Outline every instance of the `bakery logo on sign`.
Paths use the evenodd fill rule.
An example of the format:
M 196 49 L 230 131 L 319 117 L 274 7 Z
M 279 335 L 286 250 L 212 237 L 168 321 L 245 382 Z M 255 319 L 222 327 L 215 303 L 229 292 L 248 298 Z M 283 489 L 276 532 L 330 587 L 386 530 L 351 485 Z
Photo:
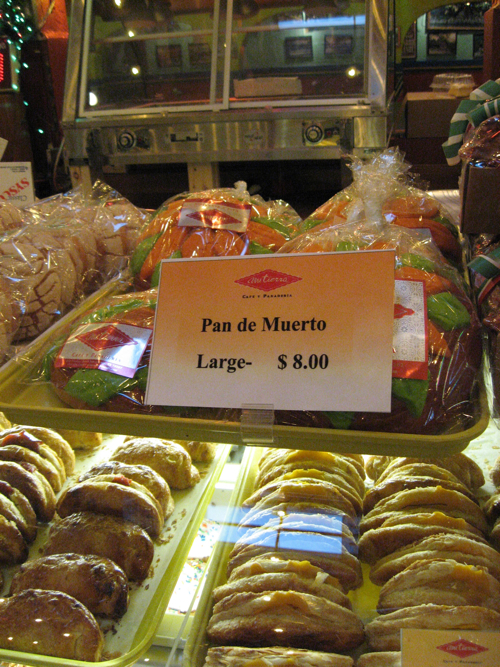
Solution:
M 284 287 L 292 283 L 302 280 L 302 278 L 283 273 L 271 269 L 267 269 L 258 273 L 238 279 L 235 282 L 246 287 L 250 287 L 267 292 Z
M 465 639 L 459 639 L 449 643 L 436 647 L 437 649 L 445 652 L 460 658 L 465 658 L 487 651 L 487 648 Z
M 76 336 L 77 339 L 91 348 L 97 351 L 117 347 L 121 347 L 127 345 L 136 345 L 136 341 L 114 325 L 111 324 Z

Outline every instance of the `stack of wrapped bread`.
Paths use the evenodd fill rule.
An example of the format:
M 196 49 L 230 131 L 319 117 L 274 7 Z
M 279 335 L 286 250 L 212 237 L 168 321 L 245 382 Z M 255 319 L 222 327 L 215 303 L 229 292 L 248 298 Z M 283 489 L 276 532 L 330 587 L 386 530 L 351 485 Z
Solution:
M 68 193 L 54 196 L 21 210 L 7 202 L 0 205 L 0 359 L 5 359 L 11 344 L 31 340 L 47 329 L 56 319 L 105 282 L 126 268 L 129 258 L 136 246 L 140 231 L 149 219 L 149 214 L 139 209 L 106 185 L 96 182 L 89 196 L 85 196 L 77 189 Z

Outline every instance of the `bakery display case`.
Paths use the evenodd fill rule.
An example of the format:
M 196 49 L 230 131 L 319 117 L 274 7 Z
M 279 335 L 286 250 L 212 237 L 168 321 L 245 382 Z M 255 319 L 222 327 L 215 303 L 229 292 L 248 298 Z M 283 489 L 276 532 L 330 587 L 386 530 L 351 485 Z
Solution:
M 384 147 L 390 128 L 391 86 L 388 24 L 393 5 L 380 1 L 304 3 L 219 0 L 212 2 L 177 0 L 170 2 L 80 1 L 72 3 L 63 120 L 66 149 L 70 165 L 76 170 L 89 166 L 94 174 L 124 171 L 133 167 L 183 163 L 192 169 L 190 187 L 196 184 L 196 174 L 202 173 L 207 184 L 217 184 L 217 173 L 209 166 L 226 161 L 339 159 L 343 151 L 367 152 Z

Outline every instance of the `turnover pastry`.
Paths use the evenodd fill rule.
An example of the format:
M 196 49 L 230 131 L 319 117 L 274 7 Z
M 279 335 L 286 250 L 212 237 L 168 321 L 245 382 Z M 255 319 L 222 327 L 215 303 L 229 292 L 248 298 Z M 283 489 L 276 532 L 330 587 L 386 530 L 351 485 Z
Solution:
M 72 430 L 62 429 L 58 429 L 59 434 L 67 441 L 74 450 L 93 450 L 99 448 L 103 442 L 103 434 L 99 432 Z
M 34 465 L 24 462 L 4 461 L 0 460 L 0 479 L 8 483 L 12 486 L 17 489 L 27 498 L 34 510 L 39 521 L 43 522 L 47 522 L 51 520 L 55 514 L 56 498 L 54 491 L 47 480 L 38 470 Z
M 379 481 L 387 475 L 390 475 L 395 468 L 413 463 L 430 463 L 448 470 L 472 491 L 476 492 L 484 485 L 485 481 L 484 474 L 480 466 L 472 459 L 461 452 L 444 458 L 425 458 L 378 456 L 373 456 L 369 457 L 366 463 L 366 474 L 374 481 Z
M 379 652 L 374 652 L 366 653 L 358 657 L 356 663 L 356 667 L 401 667 L 401 651 L 381 651 Z
M 127 610 L 129 593 L 127 576 L 119 566 L 108 558 L 89 554 L 62 553 L 33 559 L 24 563 L 14 575 L 10 586 L 9 595 L 15 595 L 26 589 L 35 588 L 49 590 L 62 591 L 78 600 L 95 615 L 114 618 L 120 618 Z
M 225 645 L 242 644 L 248 646 L 272 646 L 276 645 L 336 652 L 347 651 L 360 645 L 364 639 L 363 623 L 351 610 L 319 597 L 303 593 L 279 591 L 261 593 L 239 593 L 224 598 L 214 606 L 212 615 L 207 626 L 207 635 L 210 641 Z
M 6 435 L 0 439 L 0 460 L 7 461 L 24 462 L 29 463 L 37 468 L 41 474 L 45 477 L 53 489 L 56 494 L 60 491 L 66 478 L 66 474 L 63 462 L 55 452 L 42 442 L 27 432 L 23 431 L 17 433 L 13 433 Z
M 36 515 L 31 505 L 26 497 L 17 489 L 6 482 L 0 480 L 0 514 L 10 521 L 14 523 L 21 533 L 24 539 L 29 543 L 33 542 L 37 535 L 38 528 Z
M 451 517 L 441 512 L 425 512 L 407 515 L 401 512 L 387 519 L 382 526 L 365 532 L 360 538 L 358 543 L 360 559 L 370 564 L 376 563 L 380 559 L 409 544 L 425 537 L 442 533 L 465 536 L 486 543 L 485 538 L 479 530 L 467 523 L 464 519 Z
M 85 473 L 80 476 L 78 481 L 82 482 L 97 476 L 104 475 L 120 475 L 140 484 L 148 489 L 160 505 L 164 519 L 168 518 L 172 513 L 174 509 L 174 503 L 170 489 L 165 479 L 154 470 L 148 466 L 144 465 L 131 465 L 112 460 L 100 463 L 93 466 Z
M 390 613 L 381 615 L 366 624 L 365 629 L 370 648 L 375 651 L 397 651 L 401 650 L 400 637 L 400 630 L 407 628 L 441 630 L 449 630 L 500 631 L 500 614 L 490 609 L 477 606 L 452 606 L 433 604 L 425 604 L 417 606 L 404 608 Z
M 258 465 L 259 471 L 257 478 L 257 485 L 262 485 L 264 476 L 271 472 L 272 469 L 283 466 L 308 467 L 329 472 L 333 472 L 343 470 L 356 478 L 356 473 L 363 480 L 365 479 L 364 460 L 361 455 L 353 454 L 341 454 L 321 451 L 305 450 L 273 449 L 271 448 L 265 451 L 260 460 Z
M 0 432 L 0 439 L 7 435 L 26 432 L 50 448 L 58 457 L 63 462 L 65 473 L 65 477 L 70 475 L 74 472 L 75 462 L 75 454 L 69 443 L 56 431 L 52 429 L 44 427 L 17 425 Z
M 180 490 L 193 487 L 200 481 L 200 473 L 192 463 L 191 458 L 185 449 L 176 443 L 158 438 L 136 437 L 127 437 L 122 445 L 118 447 L 110 458 L 124 463 L 148 465 L 161 475 L 172 489 Z
M 329 575 L 339 580 L 344 591 L 352 590 L 362 585 L 362 571 L 359 559 L 352 552 L 352 546 L 342 533 L 334 535 L 324 535 L 312 529 L 308 531 L 304 526 L 298 526 L 294 528 L 293 523 L 282 532 L 274 526 L 251 530 L 236 542 L 229 556 L 227 568 L 227 574 L 229 578 L 233 570 L 253 558 L 259 556 L 264 556 L 288 560 L 307 560 L 313 565 L 324 570 Z
M 154 497 L 145 486 L 121 475 L 100 475 L 75 484 L 66 489 L 58 501 L 57 508 L 58 515 L 63 518 L 71 514 L 87 511 L 115 516 L 136 524 L 141 527 L 154 539 L 158 537 L 163 527 L 164 519 L 161 507 Z
M 67 553 L 92 554 L 108 558 L 116 563 L 125 573 L 129 580 L 141 582 L 148 576 L 154 553 L 154 544 L 145 530 L 133 523 L 117 517 L 89 512 L 80 512 L 68 516 L 52 524 L 44 548 L 44 555 Z
M 0 648 L 9 650 L 53 656 L 59 658 L 95 662 L 100 660 L 104 641 L 100 628 L 93 616 L 84 605 L 63 592 L 30 589 L 6 598 L 0 598 L 0 615 L 2 619 L 0 626 Z
M 28 555 L 28 546 L 19 529 L 13 522 L 7 519 L 0 513 L 0 565 L 13 565 L 21 563 L 25 561 Z
M 441 486 L 432 486 L 402 490 L 382 500 L 360 520 L 360 533 L 379 527 L 394 513 L 408 514 L 413 513 L 439 511 L 451 517 L 462 518 L 484 534 L 488 533 L 488 526 L 483 512 L 479 504 L 456 490 L 446 489 Z
M 204 463 L 212 461 L 215 457 L 218 447 L 217 443 L 193 441 L 175 440 L 174 442 L 183 447 L 189 454 L 193 462 L 199 462 Z
M 231 594 L 245 592 L 261 592 L 273 590 L 292 590 L 319 596 L 351 609 L 352 605 L 348 597 L 343 592 L 339 580 L 333 577 L 320 568 L 313 566 L 309 561 L 285 560 L 264 556 L 251 559 L 239 567 L 233 569 L 227 583 L 216 587 L 213 591 L 213 598 L 215 602 Z
M 204 667 L 291 667 L 291 664 L 295 667 L 353 667 L 354 662 L 351 657 L 337 654 L 303 649 L 295 649 L 284 647 L 254 648 L 235 646 L 215 646 L 208 649 Z
M 440 486 L 446 489 L 458 491 L 472 500 L 476 500 L 476 495 L 450 472 L 433 464 L 421 463 L 416 463 L 398 467 L 368 489 L 363 499 L 363 510 L 365 514 L 371 511 L 377 503 L 401 491 L 416 488 L 422 488 L 430 486 Z
M 380 613 L 385 613 L 396 609 L 430 603 L 453 606 L 462 606 L 466 605 L 486 607 L 500 613 L 500 582 L 496 579 L 485 569 L 472 565 L 463 564 L 451 559 L 436 559 L 416 561 L 388 581 L 380 591 L 377 609 Z
M 341 511 L 352 520 L 355 525 L 357 521 L 357 513 L 351 501 L 333 484 L 316 479 L 300 478 L 281 482 L 277 480 L 269 483 L 265 486 L 258 489 L 242 503 L 243 508 L 250 508 L 258 505 L 261 509 L 283 503 L 299 502 L 308 503 L 312 506 L 319 504 Z
M 451 559 L 458 562 L 483 568 L 487 568 L 490 574 L 500 581 L 500 553 L 485 542 L 460 534 L 453 534 L 442 533 L 438 534 L 432 534 L 408 545 L 404 546 L 375 562 L 370 570 L 370 580 L 377 585 L 382 586 L 394 576 L 416 561 L 438 558 Z

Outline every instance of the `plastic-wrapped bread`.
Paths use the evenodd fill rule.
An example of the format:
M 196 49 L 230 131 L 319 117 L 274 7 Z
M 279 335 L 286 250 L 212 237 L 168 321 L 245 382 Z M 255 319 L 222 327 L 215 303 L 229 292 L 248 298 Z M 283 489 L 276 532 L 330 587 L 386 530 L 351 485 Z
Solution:
M 23 226 L 24 223 L 22 210 L 17 207 L 9 201 L 0 201 L 0 235 L 6 232 L 10 232 Z
M 92 613 L 99 616 L 118 618 L 123 616 L 128 607 L 129 589 L 127 577 L 121 568 L 108 558 L 89 554 L 64 553 L 35 558 L 24 563 L 15 573 L 10 584 L 9 595 L 15 595 L 24 590 L 32 588 L 60 591 L 72 596 L 83 604 Z
M 235 256 L 276 252 L 295 233 L 300 217 L 289 205 L 279 201 L 265 202 L 260 196 L 250 196 L 244 183 L 240 182 L 233 188 L 218 188 L 199 192 L 185 193 L 166 201 L 154 214 L 151 220 L 142 232 L 131 260 L 130 267 L 138 289 L 147 289 L 158 284 L 159 267 L 162 259 L 225 256 Z
M 53 656 L 57 658 L 95 662 L 100 660 L 104 641 L 102 631 L 93 616 L 84 605 L 65 593 L 35 589 L 28 589 L 16 595 L 0 599 L 0 615 L 2 619 L 0 626 L 0 648 L 16 651 Z

